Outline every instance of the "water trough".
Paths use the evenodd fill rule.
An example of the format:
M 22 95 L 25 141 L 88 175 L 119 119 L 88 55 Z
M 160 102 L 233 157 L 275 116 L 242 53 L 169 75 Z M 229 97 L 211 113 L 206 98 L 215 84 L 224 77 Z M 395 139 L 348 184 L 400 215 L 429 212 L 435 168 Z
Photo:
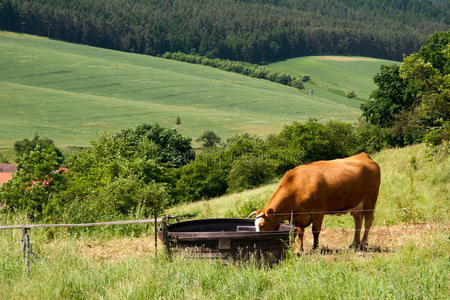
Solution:
M 219 259 L 223 261 L 240 261 L 252 258 L 260 261 L 273 262 L 283 258 L 289 244 L 290 224 L 281 224 L 278 231 L 266 232 L 256 232 L 254 224 L 254 220 L 247 219 L 219 218 L 217 219 L 203 219 L 187 221 L 165 225 L 159 230 L 158 235 L 161 240 L 163 240 L 167 250 L 171 253 L 173 252 L 177 253 L 182 252 L 191 257 L 195 257 L 211 259 Z

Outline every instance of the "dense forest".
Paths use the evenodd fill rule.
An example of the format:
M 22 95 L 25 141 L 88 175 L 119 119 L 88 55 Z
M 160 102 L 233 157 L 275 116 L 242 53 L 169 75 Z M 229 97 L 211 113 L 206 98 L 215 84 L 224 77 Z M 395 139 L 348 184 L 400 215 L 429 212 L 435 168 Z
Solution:
M 403 54 L 409 54 L 417 50 L 429 34 L 448 29 L 449 1 L 410 0 L 323 0 L 317 1 L 293 0 L 93 0 L 0 0 L 0 29 L 29 33 L 72 42 L 131 52 L 160 55 L 166 52 L 182 52 L 214 57 L 258 63 L 305 55 L 336 54 L 365 56 L 401 60 Z

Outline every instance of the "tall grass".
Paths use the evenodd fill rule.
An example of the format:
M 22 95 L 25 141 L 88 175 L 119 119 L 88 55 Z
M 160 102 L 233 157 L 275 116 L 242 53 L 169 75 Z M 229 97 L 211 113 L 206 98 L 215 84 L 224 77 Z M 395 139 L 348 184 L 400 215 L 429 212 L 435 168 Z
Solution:
M 23 260 L 18 241 L 20 237 L 19 233 L 0 233 L 0 280 L 2 284 L 0 291 L 1 299 L 165 299 L 314 299 L 318 298 L 347 299 L 443 299 L 448 297 L 450 260 L 449 255 L 448 232 L 438 232 L 424 237 L 427 241 L 427 248 L 419 247 L 411 243 L 394 253 L 371 255 L 358 255 L 350 251 L 335 255 L 323 255 L 316 253 L 299 257 L 291 255 L 284 261 L 272 266 L 261 265 L 255 262 L 248 262 L 240 264 L 222 264 L 218 262 L 189 259 L 179 256 L 169 259 L 161 255 L 156 258 L 150 253 L 115 260 L 105 259 L 91 259 L 79 249 L 89 241 L 70 238 L 60 239 L 36 248 L 35 252 L 39 255 L 31 267 L 30 276 L 25 275 Z

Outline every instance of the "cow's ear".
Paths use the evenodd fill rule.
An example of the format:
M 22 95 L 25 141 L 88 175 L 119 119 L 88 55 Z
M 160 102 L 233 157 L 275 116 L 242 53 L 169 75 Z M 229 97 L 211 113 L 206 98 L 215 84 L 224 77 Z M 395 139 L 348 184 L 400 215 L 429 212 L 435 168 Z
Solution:
M 273 212 L 273 209 L 271 208 L 269 208 L 266 213 L 269 217 Z

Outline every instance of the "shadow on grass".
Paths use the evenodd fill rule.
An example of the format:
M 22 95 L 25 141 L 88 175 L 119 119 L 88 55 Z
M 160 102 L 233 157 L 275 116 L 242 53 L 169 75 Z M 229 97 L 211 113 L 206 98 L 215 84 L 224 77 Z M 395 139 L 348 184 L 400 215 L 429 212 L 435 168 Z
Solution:
M 373 246 L 375 247 L 368 247 L 364 250 L 356 250 L 351 248 L 347 249 L 333 249 L 326 247 L 324 247 L 318 250 L 314 250 L 304 254 L 309 255 L 310 255 L 317 252 L 323 255 L 343 254 L 346 253 L 392 253 L 396 251 L 394 249 L 384 248 L 377 246 Z

